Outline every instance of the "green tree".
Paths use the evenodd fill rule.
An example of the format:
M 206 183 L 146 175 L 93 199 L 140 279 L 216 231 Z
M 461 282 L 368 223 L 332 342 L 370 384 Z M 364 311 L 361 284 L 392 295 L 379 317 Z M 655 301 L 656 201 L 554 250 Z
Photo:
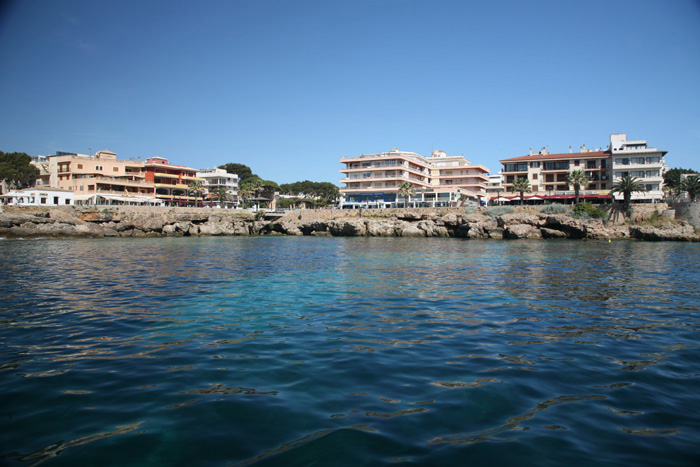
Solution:
M 681 187 L 681 174 L 687 174 L 696 173 L 696 171 L 688 169 L 679 168 L 671 169 L 664 173 L 664 185 L 670 189 L 677 196 L 679 196 L 682 190 Z
M 623 206 L 625 215 L 628 215 L 632 193 L 637 192 L 645 192 L 645 186 L 642 181 L 635 177 L 628 176 L 624 176 L 614 184 L 610 192 L 611 196 L 618 192 L 623 195 L 624 202 Z
M 579 170 L 575 170 L 567 174 L 567 183 L 574 187 L 575 197 L 575 203 L 578 204 L 579 202 L 580 186 L 586 187 L 588 184 L 588 178 L 583 170 Z
M 238 191 L 238 195 L 242 200 L 241 208 L 245 208 L 246 207 L 246 203 L 250 198 L 253 192 L 250 187 L 246 185 L 241 185 Z
M 404 207 L 408 207 L 408 203 L 409 197 L 414 195 L 415 191 L 414 185 L 409 182 L 403 182 L 399 187 L 397 195 L 404 197 Z
M 204 192 L 205 190 L 203 186 L 203 184 L 201 180 L 193 180 L 188 186 L 188 188 L 190 192 L 194 192 L 195 196 L 195 207 L 197 207 L 198 203 L 198 195 Z
M 695 201 L 697 194 L 700 193 L 700 177 L 696 175 L 697 176 L 689 176 L 682 180 L 681 187 L 682 191 L 687 192 L 689 197 L 691 201 Z
M 318 198 L 317 204 L 322 205 L 333 204 L 339 197 L 339 191 L 338 187 L 331 183 L 327 182 L 315 182 L 307 180 L 286 184 L 281 184 L 279 187 L 280 192 L 287 195 L 298 196 L 304 199 L 314 199 Z
M 250 190 L 251 194 L 254 194 L 256 211 L 259 210 L 259 206 L 258 199 L 256 199 L 260 197 L 260 193 L 264 190 L 264 186 L 263 182 L 259 177 L 255 176 L 250 178 L 243 184 L 241 186 Z
M 39 174 L 39 170 L 31 164 L 31 157 L 25 153 L 20 153 L 16 152 L 10 153 L 5 153 L 0 150 L 0 180 L 3 186 L 10 188 L 21 188 L 33 186 Z
M 214 193 L 217 198 L 219 202 L 220 207 L 224 208 L 224 202 L 228 200 L 229 199 L 229 195 L 228 190 L 224 187 L 220 186 L 220 187 L 215 188 Z
M 516 179 L 513 183 L 513 191 L 521 193 L 520 194 L 521 205 L 525 204 L 524 203 L 524 192 L 530 193 L 531 189 L 529 179 L 524 177 Z
M 253 176 L 252 170 L 246 165 L 238 163 L 228 163 L 217 167 L 227 171 L 227 173 L 237 174 L 239 182 L 240 183 Z

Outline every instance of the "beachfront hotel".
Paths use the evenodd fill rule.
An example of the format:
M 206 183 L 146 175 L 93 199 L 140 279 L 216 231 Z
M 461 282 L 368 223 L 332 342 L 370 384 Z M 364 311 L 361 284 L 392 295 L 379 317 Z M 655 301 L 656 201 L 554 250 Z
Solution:
M 488 168 L 479 164 L 473 164 L 463 156 L 448 156 L 444 151 L 433 151 L 430 158 L 414 153 L 393 148 L 387 152 L 368 154 L 350 158 L 340 157 L 340 163 L 346 166 L 339 171 L 345 176 L 339 183 L 346 185 L 339 190 L 346 202 L 375 207 L 391 207 L 402 206 L 404 201 L 398 193 L 400 186 L 406 181 L 414 186 L 414 195 L 409 198 L 409 205 L 416 206 L 446 207 L 463 205 L 466 201 L 479 202 L 486 199 L 486 188 Z
M 520 178 L 528 178 L 532 192 L 525 195 L 525 199 L 535 202 L 568 202 L 574 199 L 574 187 L 567 184 L 567 175 L 574 170 L 582 170 L 588 176 L 588 185 L 580 188 L 580 200 L 599 202 L 613 199 L 610 191 L 615 183 L 625 176 L 633 176 L 641 180 L 645 186 L 645 191 L 634 193 L 631 200 L 639 202 L 657 202 L 663 200 L 663 175 L 667 168 L 664 157 L 667 152 L 648 147 L 646 140 L 628 141 L 626 134 L 611 134 L 608 148 L 589 149 L 584 145 L 575 154 L 570 146 L 568 153 L 549 154 L 544 148 L 537 153 L 523 156 L 500 160 L 503 165 L 503 191 L 490 194 L 490 200 L 504 202 L 520 199 L 519 193 L 514 193 L 513 186 L 514 181 Z M 622 194 L 616 194 L 614 199 L 621 200 Z
M 37 157 L 33 164 L 40 169 L 40 177 L 37 182 L 37 186 L 52 187 L 73 192 L 75 205 L 122 204 L 145 205 L 155 205 L 159 204 L 154 195 L 154 184 L 145 180 L 144 162 L 132 160 L 119 160 L 114 152 L 103 150 L 91 155 L 61 152 L 47 157 Z
M 152 157 L 147 159 L 144 165 L 145 175 L 146 181 L 154 184 L 155 188 L 155 197 L 165 204 L 181 206 L 203 206 L 203 200 L 202 193 L 195 193 L 190 191 L 189 184 L 196 181 L 204 183 L 204 179 L 197 177 L 197 170 L 189 167 L 170 164 L 168 160 L 162 157 Z
M 200 169 L 196 174 L 197 177 L 202 179 L 205 191 L 204 197 L 211 204 L 217 197 L 217 192 L 219 188 L 224 188 L 228 194 L 228 199 L 223 203 L 228 207 L 236 207 L 238 204 L 238 175 L 230 173 L 223 169 L 219 168 L 210 168 L 206 169 Z

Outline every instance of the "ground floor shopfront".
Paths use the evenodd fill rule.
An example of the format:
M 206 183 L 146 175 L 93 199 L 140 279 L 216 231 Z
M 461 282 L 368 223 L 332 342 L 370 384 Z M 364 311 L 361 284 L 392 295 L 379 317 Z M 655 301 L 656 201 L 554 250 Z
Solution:
M 484 203 L 481 202 L 483 195 L 465 191 L 437 192 L 419 191 L 407 197 L 408 199 L 394 192 L 356 193 L 345 193 L 345 203 L 357 204 L 366 207 L 386 208 L 405 207 L 457 207 L 470 204 L 476 205 Z

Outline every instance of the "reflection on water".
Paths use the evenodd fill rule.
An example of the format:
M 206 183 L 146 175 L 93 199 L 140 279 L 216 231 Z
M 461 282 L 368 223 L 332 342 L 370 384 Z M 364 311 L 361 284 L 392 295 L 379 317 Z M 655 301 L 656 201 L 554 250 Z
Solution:
M 700 248 L 693 244 L 618 242 L 469 241 L 444 239 L 246 237 L 242 238 L 204 238 L 14 241 L 0 242 L 3 272 L 0 306 L 0 420 L 0 459 L 6 464 L 235 464 L 240 463 L 372 465 L 401 462 L 424 464 L 560 464 L 591 459 L 591 463 L 694 465 L 699 459 L 697 452 L 700 375 L 698 369 Z

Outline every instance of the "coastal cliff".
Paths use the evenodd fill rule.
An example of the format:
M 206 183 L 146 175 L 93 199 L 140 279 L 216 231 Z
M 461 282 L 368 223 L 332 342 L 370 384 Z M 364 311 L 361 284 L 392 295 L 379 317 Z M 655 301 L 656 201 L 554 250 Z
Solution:
M 700 241 L 700 237 L 693 226 L 683 221 L 669 221 L 660 225 L 639 225 L 591 219 L 578 219 L 565 214 L 548 214 L 524 211 L 509 213 L 492 217 L 479 212 L 470 213 L 454 209 L 438 212 L 427 210 L 395 210 L 377 211 L 351 212 L 335 210 L 327 211 L 294 211 L 276 220 L 261 220 L 246 212 L 208 209 L 136 208 L 121 207 L 101 210 L 62 207 L 42 209 L 6 208 L 0 215 L 0 237 L 12 238 L 51 237 L 131 237 L 291 235 L 401 237 L 455 237 L 471 239 L 493 238 L 498 239 L 622 239 L 692 241 Z

